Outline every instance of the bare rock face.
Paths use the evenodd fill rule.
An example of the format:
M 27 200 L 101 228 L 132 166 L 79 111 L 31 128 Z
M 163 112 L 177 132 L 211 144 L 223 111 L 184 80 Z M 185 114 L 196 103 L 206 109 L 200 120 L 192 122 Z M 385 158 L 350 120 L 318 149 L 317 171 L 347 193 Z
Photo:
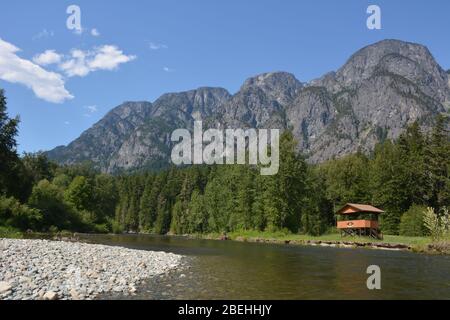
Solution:
M 395 40 L 385 40 L 359 50 L 340 69 L 304 85 L 291 74 L 284 72 L 265 73 L 248 79 L 236 94 L 231 95 L 223 88 L 201 88 L 187 92 L 166 94 L 153 103 L 147 102 L 128 102 L 114 109 L 103 119 L 66 147 L 59 147 L 47 153 L 50 158 L 62 163 L 70 164 L 88 160 L 104 172 L 115 172 L 151 168 L 160 168 L 168 165 L 172 144 L 169 139 L 172 131 L 178 128 L 192 129 L 194 120 L 203 120 L 205 127 L 254 128 L 275 128 L 292 130 L 299 143 L 299 150 L 308 156 L 309 161 L 315 163 L 342 156 L 360 150 L 370 152 L 377 142 L 387 138 L 396 139 L 407 126 L 417 120 L 425 129 L 430 127 L 436 115 L 450 111 L 450 85 L 449 74 L 440 67 L 427 48 L 421 45 Z
M 436 62 L 426 47 L 420 45 L 393 40 L 386 40 L 362 49 L 353 55 L 344 66 L 335 73 L 331 73 L 318 80 L 313 81 L 311 85 L 325 88 L 334 101 L 336 116 L 333 122 L 320 138 L 311 143 L 310 152 L 312 162 L 318 162 L 360 150 L 371 151 L 377 142 L 385 138 L 396 139 L 408 124 L 418 120 L 423 127 L 429 127 L 437 114 L 447 112 L 450 100 L 450 92 L 448 84 L 448 75 Z
M 216 120 L 224 126 L 234 128 L 284 128 L 286 125 L 285 113 L 285 108 L 288 104 L 292 103 L 301 90 L 303 86 L 292 74 L 282 72 L 276 73 L 266 73 L 247 80 L 241 88 L 240 91 L 230 98 L 221 108 Z
M 152 104 L 148 102 L 126 102 L 112 110 L 101 120 L 92 127 L 83 133 L 81 136 L 66 147 L 58 147 L 47 153 L 49 158 L 65 164 L 73 164 L 88 161 L 93 163 L 99 168 L 105 169 L 108 168 L 110 159 L 128 138 L 130 134 L 137 128 L 144 124 L 150 115 L 153 108 Z

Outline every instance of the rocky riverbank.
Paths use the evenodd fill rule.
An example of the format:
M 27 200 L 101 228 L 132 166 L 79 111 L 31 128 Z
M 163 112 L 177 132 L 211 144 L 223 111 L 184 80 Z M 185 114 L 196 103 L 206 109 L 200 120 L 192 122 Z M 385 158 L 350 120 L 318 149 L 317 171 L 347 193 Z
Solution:
M 113 293 L 126 295 L 135 294 L 138 285 L 148 278 L 165 273 L 180 266 L 182 256 L 170 253 L 134 250 L 125 248 L 100 245 L 59 241 L 0 239 L 0 300 L 38 299 L 45 300 L 68 299 L 94 299 L 101 294 Z
M 234 240 L 239 241 L 243 241 L 265 243 L 287 244 L 298 245 L 303 245 L 318 246 L 327 247 L 350 248 L 369 248 L 373 249 L 396 250 L 410 250 L 413 248 L 411 246 L 403 244 L 397 244 L 378 242 L 369 242 L 347 241 L 336 241 L 314 240 L 289 240 L 267 239 L 258 238 L 244 239 L 238 237 Z
M 231 233 L 225 236 L 217 234 L 195 235 L 185 235 L 189 238 L 199 238 L 213 240 L 229 240 L 241 242 L 246 242 L 289 245 L 310 246 L 330 247 L 341 248 L 360 248 L 384 250 L 397 251 L 407 251 L 417 253 L 427 254 L 450 255 L 450 239 L 439 241 L 441 242 L 431 242 L 431 239 L 407 237 L 386 236 L 386 241 L 379 241 L 362 238 L 352 238 L 342 239 L 339 234 L 324 235 L 322 239 L 319 237 L 310 237 L 302 235 L 285 235 L 277 236 L 265 235 L 264 232 L 260 234 L 250 234 Z M 398 237 L 398 240 L 391 238 Z

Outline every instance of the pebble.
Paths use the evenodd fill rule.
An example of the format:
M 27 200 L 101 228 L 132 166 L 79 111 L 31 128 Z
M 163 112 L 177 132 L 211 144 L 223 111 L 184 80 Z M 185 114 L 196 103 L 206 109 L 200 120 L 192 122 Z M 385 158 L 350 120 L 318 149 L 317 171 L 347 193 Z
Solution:
M 7 282 L 3 281 L 1 282 L 0 283 L 0 294 L 2 294 L 11 290 L 12 288 L 11 284 Z
M 43 299 L 46 300 L 57 300 L 58 298 L 58 294 L 52 291 L 50 291 L 48 292 L 43 295 Z
M 132 295 L 136 293 L 136 287 L 146 279 L 161 275 L 179 267 L 183 256 L 170 253 L 128 249 L 121 247 L 59 241 L 39 240 L 0 239 L 0 300 L 26 300 L 30 299 L 39 300 L 85 300 L 95 299 L 99 294 L 116 292 L 125 295 Z

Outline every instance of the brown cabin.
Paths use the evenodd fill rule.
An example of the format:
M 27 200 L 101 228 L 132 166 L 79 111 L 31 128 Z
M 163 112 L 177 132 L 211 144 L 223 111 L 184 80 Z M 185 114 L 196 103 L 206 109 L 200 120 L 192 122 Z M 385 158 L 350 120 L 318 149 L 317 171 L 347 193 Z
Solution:
M 378 218 L 380 214 L 384 213 L 384 211 L 370 205 L 362 204 L 355 204 L 349 203 L 336 212 L 336 215 L 341 216 L 337 223 L 337 227 L 341 232 L 341 236 L 369 236 L 378 239 L 382 239 L 382 235 L 379 226 Z

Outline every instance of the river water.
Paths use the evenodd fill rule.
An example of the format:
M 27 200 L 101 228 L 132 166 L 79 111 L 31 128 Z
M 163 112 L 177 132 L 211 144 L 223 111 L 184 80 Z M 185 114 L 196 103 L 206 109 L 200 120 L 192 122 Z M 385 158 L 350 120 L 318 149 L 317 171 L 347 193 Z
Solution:
M 250 243 L 223 241 L 189 239 L 182 237 L 174 237 L 139 235 L 90 235 L 81 237 L 84 241 L 138 249 L 171 252 L 186 256 L 183 269 L 150 279 L 138 289 L 138 294 L 132 299 L 318 299 L 450 299 L 450 256 L 437 256 L 417 254 L 408 252 L 361 249 L 348 249 Z M 366 270 L 369 265 L 378 265 L 381 269 L 381 290 L 368 290 L 366 284 L 368 276 Z

